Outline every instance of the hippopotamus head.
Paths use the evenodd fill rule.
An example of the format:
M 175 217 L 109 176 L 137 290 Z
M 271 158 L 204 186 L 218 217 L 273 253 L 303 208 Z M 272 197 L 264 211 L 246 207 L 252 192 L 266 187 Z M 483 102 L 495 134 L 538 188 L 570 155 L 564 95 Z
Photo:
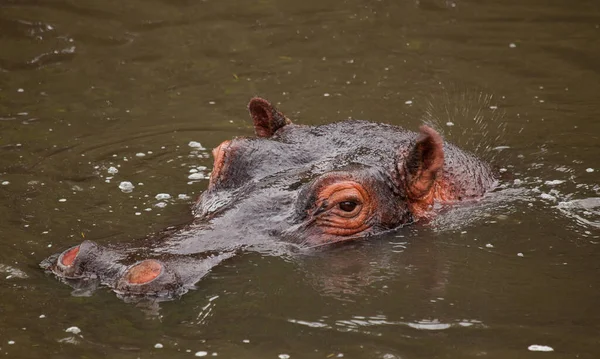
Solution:
M 256 137 L 242 137 L 226 140 L 213 150 L 214 164 L 208 187 L 193 206 L 194 222 L 182 228 L 168 231 L 150 237 L 152 245 L 147 244 L 137 251 L 125 244 L 120 248 L 105 248 L 86 242 L 46 261 L 45 266 L 61 277 L 89 277 L 91 273 L 119 293 L 171 293 L 185 291 L 219 261 L 242 249 L 269 250 L 275 248 L 308 248 L 377 235 L 430 216 L 433 204 L 460 201 L 479 197 L 494 184 L 494 179 L 488 166 L 473 156 L 442 140 L 441 136 L 431 127 L 421 126 L 419 134 L 395 126 L 352 120 L 318 126 L 296 125 L 264 99 L 254 98 L 248 103 Z M 127 263 L 136 251 L 150 258 L 132 265 Z

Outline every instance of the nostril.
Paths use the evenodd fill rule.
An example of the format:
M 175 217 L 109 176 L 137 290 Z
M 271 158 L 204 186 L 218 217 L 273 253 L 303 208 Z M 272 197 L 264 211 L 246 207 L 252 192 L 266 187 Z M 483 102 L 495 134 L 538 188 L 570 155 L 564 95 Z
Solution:
M 152 281 L 158 277 L 163 271 L 163 265 L 159 262 L 155 260 L 148 259 L 138 263 L 129 268 L 125 274 L 124 279 L 130 284 L 143 284 L 148 283 Z
M 76 246 L 66 251 L 60 256 L 59 261 L 63 266 L 68 267 L 72 266 L 79 252 L 80 248 L 80 246 Z

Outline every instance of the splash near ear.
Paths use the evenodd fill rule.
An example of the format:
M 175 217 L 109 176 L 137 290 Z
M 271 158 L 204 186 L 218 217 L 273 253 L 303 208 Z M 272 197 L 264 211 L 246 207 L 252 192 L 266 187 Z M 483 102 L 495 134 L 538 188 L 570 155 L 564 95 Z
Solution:
M 249 103 L 248 108 L 254 123 L 255 132 L 258 137 L 271 137 L 277 130 L 286 125 L 292 122 L 287 118 L 266 100 L 255 96 Z
M 424 198 L 430 194 L 438 174 L 442 168 L 444 163 L 443 140 L 437 132 L 429 126 L 424 125 L 419 128 L 421 133 L 414 146 L 411 150 L 403 165 L 405 175 L 407 194 L 409 198 L 416 201 Z

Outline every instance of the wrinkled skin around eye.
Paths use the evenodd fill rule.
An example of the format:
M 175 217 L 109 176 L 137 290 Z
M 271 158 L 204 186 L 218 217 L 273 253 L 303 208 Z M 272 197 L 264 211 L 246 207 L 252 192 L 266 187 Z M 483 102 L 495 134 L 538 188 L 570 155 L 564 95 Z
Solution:
M 334 183 L 320 190 L 317 194 L 317 213 L 312 214 L 315 218 L 317 227 L 318 225 L 324 234 L 335 236 L 350 236 L 355 235 L 363 231 L 369 227 L 372 216 L 377 207 L 367 190 L 360 184 L 356 182 L 347 180 Z M 346 202 L 355 204 L 354 208 L 350 211 L 343 210 L 339 205 Z

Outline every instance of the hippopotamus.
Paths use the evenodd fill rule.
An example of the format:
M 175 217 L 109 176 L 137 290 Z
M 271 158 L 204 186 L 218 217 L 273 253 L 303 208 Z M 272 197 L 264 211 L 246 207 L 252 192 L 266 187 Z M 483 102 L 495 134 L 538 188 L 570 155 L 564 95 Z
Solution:
M 193 221 L 181 227 L 169 228 L 133 242 L 102 246 L 88 240 L 46 259 L 41 266 L 75 288 L 92 283 L 109 287 L 121 297 L 142 297 L 173 298 L 189 291 L 215 266 L 238 253 L 251 250 L 277 254 L 303 252 L 325 248 L 330 244 L 356 241 L 394 231 L 406 225 L 432 217 L 438 204 L 451 204 L 480 198 L 495 185 L 496 181 L 490 166 L 473 155 L 443 140 L 437 131 L 424 124 L 416 133 L 393 125 L 356 120 L 349 120 L 316 126 L 296 125 L 264 98 L 253 98 L 248 105 L 256 136 L 227 139 L 213 150 L 214 164 L 207 188 L 192 206 Z

